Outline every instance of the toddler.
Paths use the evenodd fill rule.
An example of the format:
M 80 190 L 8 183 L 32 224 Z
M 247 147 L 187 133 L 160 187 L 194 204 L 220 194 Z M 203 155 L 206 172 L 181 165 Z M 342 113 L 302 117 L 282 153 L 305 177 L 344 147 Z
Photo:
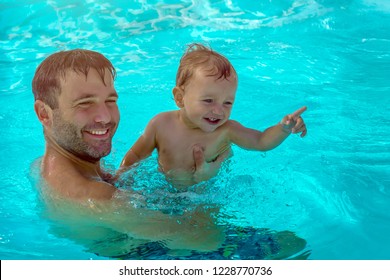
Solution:
M 229 119 L 235 99 L 237 87 L 237 74 L 230 62 L 222 55 L 201 44 L 191 44 L 181 59 L 176 78 L 176 85 L 173 89 L 174 100 L 179 109 L 158 114 L 149 122 L 144 132 L 126 154 L 121 164 L 121 172 L 135 163 L 149 156 L 156 148 L 158 152 L 158 161 L 160 169 L 175 186 L 188 186 L 210 178 L 217 174 L 220 164 L 213 164 L 228 156 L 231 148 L 231 144 L 235 144 L 245 149 L 263 151 L 271 150 L 280 144 L 292 133 L 299 133 L 303 138 L 306 134 L 307 130 L 301 115 L 307 108 L 303 107 L 291 114 L 287 115 L 277 124 L 268 128 L 263 132 L 245 127 L 238 122 Z M 194 176 L 195 163 L 193 155 L 198 152 L 203 153 L 204 160 L 209 163 L 202 167 L 204 176 Z

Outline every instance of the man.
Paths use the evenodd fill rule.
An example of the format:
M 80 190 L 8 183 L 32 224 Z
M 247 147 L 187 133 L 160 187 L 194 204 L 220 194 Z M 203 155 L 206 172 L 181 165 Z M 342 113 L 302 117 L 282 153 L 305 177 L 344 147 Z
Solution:
M 102 171 L 100 165 L 100 159 L 110 153 L 112 138 L 117 128 L 120 117 L 116 101 L 118 97 L 113 84 L 116 73 L 114 68 L 110 61 L 100 54 L 92 51 L 84 50 L 73 50 L 54 54 L 45 59 L 37 69 L 34 77 L 32 86 L 35 99 L 34 109 L 43 126 L 46 143 L 46 151 L 42 161 L 42 176 L 54 190 L 63 195 L 73 199 L 82 199 L 86 198 L 99 199 L 110 199 L 116 191 L 115 187 L 105 181 L 106 176 Z

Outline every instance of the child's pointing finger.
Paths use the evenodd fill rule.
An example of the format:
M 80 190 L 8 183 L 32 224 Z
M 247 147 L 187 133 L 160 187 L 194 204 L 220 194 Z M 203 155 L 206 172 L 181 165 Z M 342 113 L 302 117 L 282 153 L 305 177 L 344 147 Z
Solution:
M 293 119 L 295 119 L 299 117 L 303 112 L 307 110 L 307 108 L 308 107 L 304 106 L 303 107 L 299 109 L 293 113 L 291 115 Z

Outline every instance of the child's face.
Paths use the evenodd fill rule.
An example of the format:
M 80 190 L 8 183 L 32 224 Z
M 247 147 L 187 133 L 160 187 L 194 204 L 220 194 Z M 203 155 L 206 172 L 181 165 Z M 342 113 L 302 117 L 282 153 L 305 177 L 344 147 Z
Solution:
M 231 75 L 228 80 L 223 78 L 216 80 L 216 77 L 211 76 L 207 76 L 201 71 L 197 71 L 194 76 L 184 88 L 183 99 L 183 106 L 181 110 L 181 114 L 186 125 L 192 128 L 199 128 L 205 132 L 212 132 L 223 124 L 229 119 L 235 98 L 237 86 L 237 79 L 235 74 Z

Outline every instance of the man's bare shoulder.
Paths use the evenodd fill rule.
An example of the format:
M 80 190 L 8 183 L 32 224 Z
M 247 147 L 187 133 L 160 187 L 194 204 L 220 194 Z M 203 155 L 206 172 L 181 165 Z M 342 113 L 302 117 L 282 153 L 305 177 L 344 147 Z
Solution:
M 111 199 L 117 190 L 114 186 L 97 178 L 96 179 L 83 176 L 76 173 L 72 176 L 68 173 L 58 177 L 54 180 L 48 180 L 50 185 L 61 195 L 65 196 L 71 199 L 87 199 L 106 200 Z
M 108 200 L 112 198 L 118 191 L 119 190 L 112 185 L 106 182 L 102 181 L 87 180 L 89 181 L 85 183 L 88 192 L 86 196 L 84 197 L 99 200 Z
M 95 199 L 102 200 L 109 199 L 116 193 L 117 189 L 112 185 L 102 180 L 96 175 L 95 177 L 91 175 L 86 174 L 84 170 L 78 166 L 66 160 L 57 158 L 57 162 L 51 165 L 48 165 L 43 162 L 42 169 L 42 175 L 48 186 L 51 190 L 57 192 L 58 195 L 73 199 Z

